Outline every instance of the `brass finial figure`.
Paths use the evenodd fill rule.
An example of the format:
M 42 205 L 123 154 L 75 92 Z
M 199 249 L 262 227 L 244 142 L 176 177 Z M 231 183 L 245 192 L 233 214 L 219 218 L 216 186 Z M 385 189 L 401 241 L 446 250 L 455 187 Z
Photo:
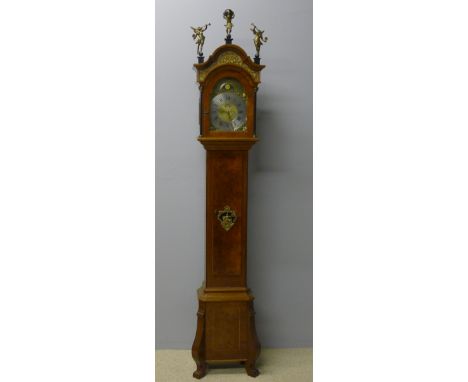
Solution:
M 226 9 L 223 14 L 224 19 L 226 20 L 226 24 L 225 24 L 227 36 L 226 35 L 225 41 L 227 44 L 231 44 L 232 42 L 231 33 L 233 25 L 231 21 L 235 16 L 234 12 L 230 9 Z
M 199 63 L 203 62 L 203 44 L 204 46 L 205 37 L 203 33 L 211 24 L 209 23 L 204 26 L 195 28 L 191 27 L 194 33 L 192 34 L 192 38 L 194 39 L 197 46 L 197 50 L 198 58 Z
M 264 31 L 263 31 L 259 29 L 252 23 L 250 24 L 254 27 L 250 29 L 254 34 L 255 35 L 253 40 L 256 50 L 256 54 L 254 58 L 254 62 L 258 64 L 260 63 L 260 56 L 259 56 L 261 45 L 263 45 L 263 42 L 267 42 L 269 37 L 263 36 Z

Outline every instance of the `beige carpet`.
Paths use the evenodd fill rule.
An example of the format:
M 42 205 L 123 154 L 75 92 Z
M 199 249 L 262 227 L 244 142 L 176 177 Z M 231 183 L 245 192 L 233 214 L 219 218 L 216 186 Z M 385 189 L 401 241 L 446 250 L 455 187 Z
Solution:
M 210 367 L 206 376 L 199 381 L 216 382 L 254 381 L 289 382 L 312 382 L 312 348 L 295 348 L 293 349 L 263 349 L 257 363 L 257 367 L 261 374 L 256 378 L 249 377 L 242 366 L 221 367 Z M 156 350 L 156 382 L 191 382 L 198 381 L 191 376 L 196 367 L 191 355 L 191 350 Z

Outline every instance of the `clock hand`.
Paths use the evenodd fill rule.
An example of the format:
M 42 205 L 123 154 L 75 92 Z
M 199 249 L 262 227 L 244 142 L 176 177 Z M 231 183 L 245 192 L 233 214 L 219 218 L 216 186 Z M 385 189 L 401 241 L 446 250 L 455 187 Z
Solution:
M 234 105 L 231 104 L 230 107 L 231 114 L 230 119 L 233 119 L 236 113 L 236 109 Z

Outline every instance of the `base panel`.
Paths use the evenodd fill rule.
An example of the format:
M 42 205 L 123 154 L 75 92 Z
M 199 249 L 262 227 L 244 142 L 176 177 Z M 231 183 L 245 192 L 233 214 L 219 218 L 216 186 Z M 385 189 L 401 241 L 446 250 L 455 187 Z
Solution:
M 197 331 L 192 348 L 192 355 L 197 365 L 197 370 L 194 374 L 194 378 L 202 378 L 206 373 L 207 363 L 244 363 L 247 374 L 254 377 L 258 375 L 258 371 L 255 367 L 255 363 L 260 353 L 260 344 L 257 337 L 255 327 L 255 313 L 253 307 L 253 296 L 248 289 L 240 291 L 238 287 L 229 292 L 229 288 L 224 288 L 220 291 L 210 291 L 203 287 L 198 290 L 199 308 L 198 312 Z

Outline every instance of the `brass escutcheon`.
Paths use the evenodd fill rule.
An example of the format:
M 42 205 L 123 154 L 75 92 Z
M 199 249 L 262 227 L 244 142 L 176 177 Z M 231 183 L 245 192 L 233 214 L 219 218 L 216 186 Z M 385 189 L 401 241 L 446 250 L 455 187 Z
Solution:
M 236 214 L 234 210 L 231 210 L 229 206 L 225 206 L 223 210 L 221 210 L 217 211 L 217 218 L 220 222 L 222 227 L 227 231 L 229 231 L 235 223 L 237 219 L 237 218 Z

